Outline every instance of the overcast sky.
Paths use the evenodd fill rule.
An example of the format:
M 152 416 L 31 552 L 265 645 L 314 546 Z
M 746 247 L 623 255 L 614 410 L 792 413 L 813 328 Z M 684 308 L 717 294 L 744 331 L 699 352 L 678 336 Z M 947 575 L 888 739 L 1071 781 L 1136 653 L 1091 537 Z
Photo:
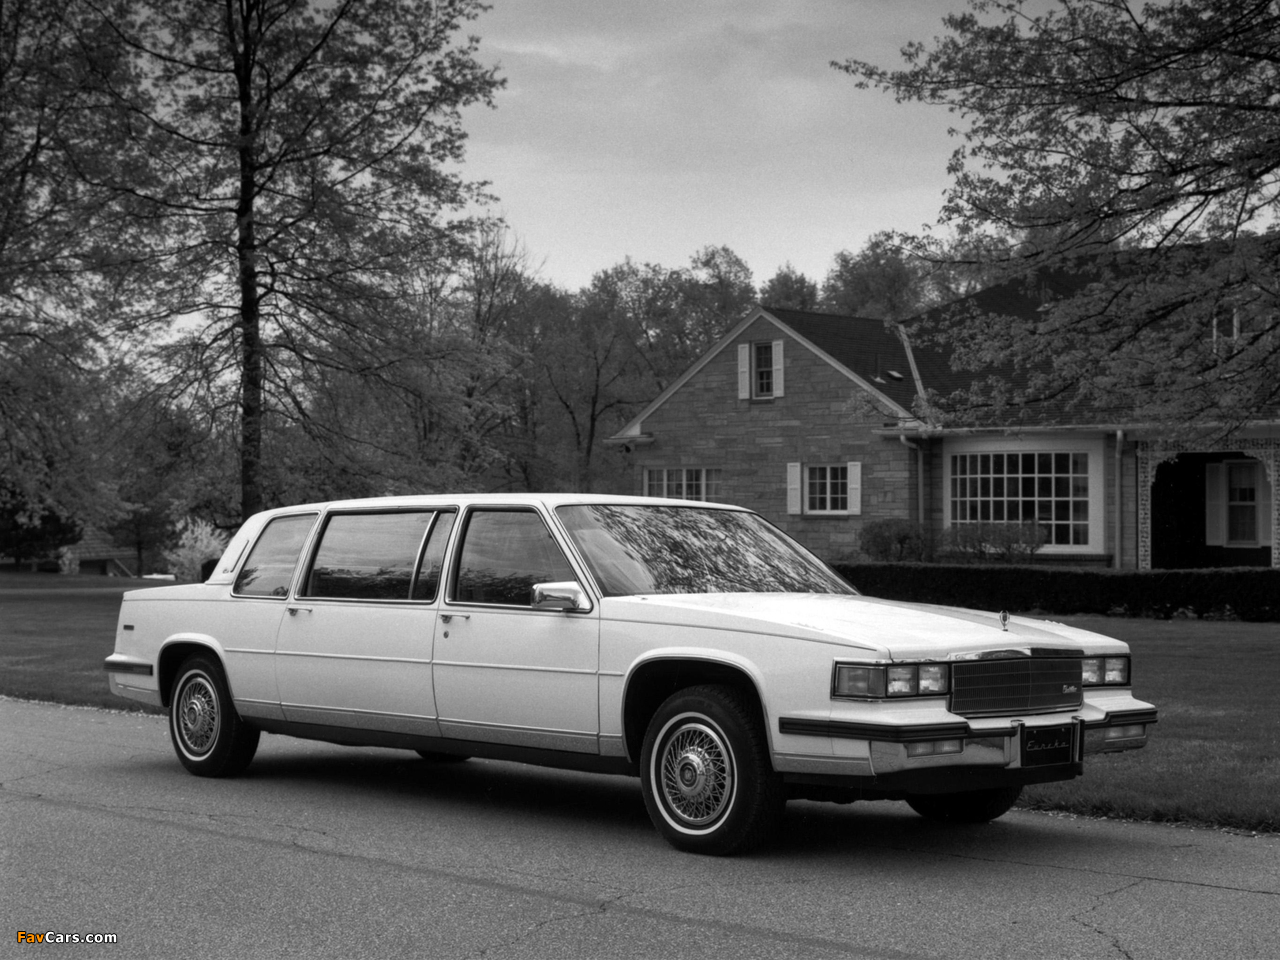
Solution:
M 481 37 L 480 62 L 498 65 L 508 87 L 497 95 L 497 110 L 471 108 L 464 118 L 469 140 L 466 176 L 491 181 L 496 207 L 523 241 L 545 279 L 575 289 L 625 258 L 684 267 L 696 249 L 726 244 L 747 261 L 759 286 L 787 261 L 820 282 L 838 249 L 858 250 L 870 234 L 883 229 L 917 230 L 935 221 L 947 180 L 944 167 L 956 141 L 945 132 L 953 118 L 943 110 L 895 104 L 890 95 L 857 89 L 853 79 L 828 64 L 852 57 L 895 66 L 905 42 L 939 35 L 942 15 L 963 7 L 962 0 L 490 0 L 493 7 L 470 26 Z

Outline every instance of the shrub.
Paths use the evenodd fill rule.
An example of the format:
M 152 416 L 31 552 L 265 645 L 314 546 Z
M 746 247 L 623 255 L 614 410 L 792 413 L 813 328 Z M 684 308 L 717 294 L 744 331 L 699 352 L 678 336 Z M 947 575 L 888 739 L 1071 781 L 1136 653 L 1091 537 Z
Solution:
M 211 523 L 193 517 L 187 517 L 178 523 L 176 546 L 163 551 L 163 556 L 171 571 L 180 582 L 199 582 L 202 578 L 202 568 L 206 562 L 220 557 L 226 545 L 226 535 L 216 530 Z
M 1123 571 L 1051 567 L 1047 565 L 883 563 L 835 564 L 835 569 L 865 594 L 891 599 L 992 610 L 1033 611 L 1055 614 L 1125 615 L 1162 618 L 1185 617 L 1255 621 L 1280 621 L 1280 568 L 1230 568 L 1186 570 Z
M 860 536 L 860 549 L 871 559 L 887 562 L 916 561 L 931 559 L 931 539 L 919 524 L 903 519 L 891 518 L 867 522 L 863 527 Z
M 1047 540 L 1047 531 L 1035 523 L 964 523 L 952 525 L 947 531 L 947 546 L 950 553 L 957 557 L 978 562 L 998 560 L 1008 563 L 1027 562 Z

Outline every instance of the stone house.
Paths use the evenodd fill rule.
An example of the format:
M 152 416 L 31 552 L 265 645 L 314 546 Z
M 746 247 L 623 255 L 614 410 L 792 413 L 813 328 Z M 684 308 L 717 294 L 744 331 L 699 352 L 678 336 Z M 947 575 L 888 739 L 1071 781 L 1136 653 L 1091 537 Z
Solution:
M 1135 425 L 1046 418 L 984 428 L 940 428 L 917 415 L 927 389 L 950 392 L 958 375 L 940 354 L 913 347 L 903 329 L 879 320 L 757 307 L 607 442 L 626 451 L 635 493 L 732 502 L 752 508 L 828 560 L 857 555 L 863 524 L 879 518 L 904 518 L 939 532 L 958 524 L 1036 521 L 1049 535 L 1036 559 L 1125 568 L 1280 565 L 1280 533 L 1271 493 L 1280 465 L 1280 418 L 1247 428 L 1227 448 L 1181 447 Z

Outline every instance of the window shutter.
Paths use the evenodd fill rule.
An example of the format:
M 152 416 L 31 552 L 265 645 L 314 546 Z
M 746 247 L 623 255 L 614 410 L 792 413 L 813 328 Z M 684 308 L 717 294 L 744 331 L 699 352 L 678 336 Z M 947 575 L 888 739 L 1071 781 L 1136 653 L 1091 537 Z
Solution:
M 1258 474 L 1258 532 L 1260 546 L 1270 546 L 1272 542 L 1274 499 L 1272 485 L 1267 475 L 1265 464 L 1259 463 L 1256 469 Z
M 787 463 L 787 514 L 792 515 L 802 514 L 801 481 L 801 464 L 797 462 Z
M 862 515 L 862 477 L 861 462 L 851 460 L 847 465 L 848 491 L 848 507 L 851 515 Z
M 1224 465 L 1220 463 L 1212 463 L 1205 466 L 1205 543 L 1209 546 L 1224 546 L 1226 541 L 1226 509 L 1225 472 Z
M 773 397 L 779 398 L 784 396 L 784 362 L 783 358 L 784 340 L 774 340 L 772 345 L 773 369 L 772 367 Z
M 738 400 L 750 399 L 750 344 L 738 344 Z

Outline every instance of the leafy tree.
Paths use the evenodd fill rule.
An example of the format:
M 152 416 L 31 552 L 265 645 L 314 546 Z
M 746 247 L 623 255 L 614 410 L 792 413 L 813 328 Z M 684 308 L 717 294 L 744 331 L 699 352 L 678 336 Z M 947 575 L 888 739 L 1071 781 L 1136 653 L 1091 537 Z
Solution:
M 0 556 L 10 557 L 17 568 L 25 561 L 47 557 L 60 547 L 80 541 L 83 527 L 73 519 L 51 508 L 45 508 L 32 518 L 30 512 L 15 505 L 15 498 L 5 488 L 7 484 L 0 483 Z
M 900 321 L 920 311 L 927 303 L 927 271 L 922 262 L 912 257 L 890 233 L 881 232 L 871 237 L 859 254 L 841 251 L 835 255 L 833 265 L 822 286 L 821 305 L 827 311 L 846 315 Z
M 87 145 L 112 140 L 113 120 L 92 78 L 116 78 L 121 60 L 101 36 L 86 28 L 79 6 L 55 0 L 8 0 L 0 5 L 0 469 L 6 481 L 0 492 L 0 504 L 13 509 L 18 522 L 43 523 L 47 515 L 97 517 L 111 513 L 112 493 L 94 466 L 103 425 L 97 418 L 104 391 L 100 376 L 105 357 L 91 310 L 96 242 L 110 229 L 106 194 L 87 185 L 78 174 L 76 157 Z
M 454 170 L 462 155 L 461 107 L 489 100 L 500 81 L 474 60 L 477 38 L 454 36 L 481 8 L 476 0 L 437 0 L 427 6 L 411 0 L 177 0 L 143 3 L 115 0 L 102 7 L 98 28 L 109 30 L 133 62 L 135 80 L 111 85 L 115 107 L 129 118 L 109 164 L 83 157 L 82 175 L 114 194 L 129 219 L 122 228 L 114 278 L 137 305 L 132 316 L 139 329 L 179 317 L 199 319 L 185 346 L 204 345 L 197 367 L 215 378 L 214 393 L 234 382 L 243 516 L 265 506 L 263 439 L 272 434 L 271 416 L 303 416 L 309 407 L 309 380 L 324 375 L 374 376 L 419 332 L 418 300 L 410 282 L 416 265 L 452 257 L 460 236 L 444 220 L 478 194 Z
M 1044 278 L 1070 271 L 1079 276 L 1075 291 L 1028 318 L 959 310 L 940 316 L 938 332 L 968 366 L 1022 369 L 1026 385 L 1006 388 L 1006 403 L 1052 399 L 1142 422 L 1161 422 L 1174 431 L 1229 433 L 1276 408 L 1280 395 L 1280 238 L 1275 226 L 1280 190 L 1280 108 L 1273 93 L 1279 81 L 1280 8 L 1269 0 L 1173 0 L 1140 4 L 1117 0 L 1061 0 L 1048 6 L 1013 0 L 970 0 L 968 11 L 945 18 L 946 34 L 931 44 L 913 43 L 904 48 L 905 69 L 889 70 L 854 59 L 836 66 L 904 101 L 943 105 L 960 117 L 963 141 L 951 157 L 952 182 L 941 217 L 962 236 L 1005 240 L 1007 253 L 988 260 L 1008 276 Z
M 808 311 L 819 309 L 819 300 L 817 284 L 802 273 L 798 271 L 789 262 L 778 269 L 777 273 L 760 288 L 760 301 L 763 306 Z

